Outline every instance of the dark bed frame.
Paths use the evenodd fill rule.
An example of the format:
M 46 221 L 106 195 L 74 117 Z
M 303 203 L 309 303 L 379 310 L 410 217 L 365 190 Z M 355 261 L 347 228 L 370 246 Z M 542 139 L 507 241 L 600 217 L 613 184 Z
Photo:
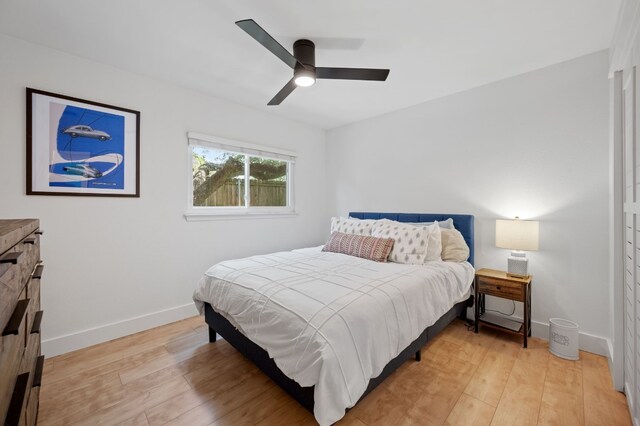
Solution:
M 210 304 L 205 302 L 205 320 L 209 327 L 209 342 L 216 342 L 216 333 L 221 336 L 254 364 L 304 407 L 313 413 L 314 407 L 314 387 L 303 387 L 283 373 L 269 356 L 267 352 L 241 333 L 226 319 L 212 308 Z M 374 389 L 407 360 L 415 357 L 416 361 L 421 361 L 421 348 L 444 329 L 457 317 L 465 319 L 467 308 L 473 306 L 473 295 L 466 300 L 455 305 L 432 325 L 426 329 L 396 357 L 387 364 L 380 375 L 371 379 L 366 390 L 359 400 L 363 398 Z M 473 266 L 474 254 L 474 219 L 472 215 L 420 214 L 396 213 L 375 213 L 351 212 L 350 217 L 362 219 L 379 219 L 383 218 L 412 223 L 442 221 L 452 217 L 455 226 L 462 234 L 470 249 L 469 261 Z

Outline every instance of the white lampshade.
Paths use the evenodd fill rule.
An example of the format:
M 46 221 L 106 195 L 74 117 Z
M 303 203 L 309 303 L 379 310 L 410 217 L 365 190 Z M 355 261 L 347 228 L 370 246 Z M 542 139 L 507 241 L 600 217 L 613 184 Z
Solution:
M 496 247 L 517 250 L 527 251 L 538 250 L 539 232 L 539 221 L 521 220 L 517 219 L 513 220 L 496 220 Z

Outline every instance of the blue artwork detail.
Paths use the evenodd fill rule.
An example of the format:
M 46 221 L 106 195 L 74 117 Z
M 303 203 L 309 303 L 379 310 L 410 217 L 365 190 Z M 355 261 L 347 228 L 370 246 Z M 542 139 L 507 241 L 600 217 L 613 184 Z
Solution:
M 56 187 L 71 187 L 101 189 L 124 189 L 125 117 L 104 112 L 72 106 L 66 106 L 58 122 L 56 138 L 56 154 L 49 168 L 50 173 L 49 186 Z

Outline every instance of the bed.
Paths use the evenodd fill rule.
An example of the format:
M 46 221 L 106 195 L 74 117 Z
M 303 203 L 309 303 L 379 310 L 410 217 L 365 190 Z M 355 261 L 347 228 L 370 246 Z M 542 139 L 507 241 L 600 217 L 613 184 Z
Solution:
M 473 215 L 351 212 L 349 216 L 360 219 L 388 219 L 410 223 L 441 221 L 451 218 L 455 226 L 462 234 L 470 250 L 468 263 L 435 262 L 427 268 L 423 265 L 404 265 L 373 262 L 340 254 L 320 252 L 321 247 L 297 250 L 219 263 L 209 270 L 194 294 L 194 300 L 209 326 L 210 341 L 215 342 L 217 333 L 249 359 L 303 406 L 313 413 L 320 424 L 330 424 L 340 419 L 344 413 L 377 386 L 403 363 L 414 356 L 419 362 L 421 348 L 457 317 L 466 318 L 466 308 L 472 305 L 471 286 L 473 274 Z

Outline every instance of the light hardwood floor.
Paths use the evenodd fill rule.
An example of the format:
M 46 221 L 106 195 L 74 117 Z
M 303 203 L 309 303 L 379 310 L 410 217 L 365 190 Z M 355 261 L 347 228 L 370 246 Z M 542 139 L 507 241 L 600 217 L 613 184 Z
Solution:
M 209 345 L 206 325 L 199 316 L 46 360 L 40 406 L 39 424 L 204 425 L 268 425 L 315 424 L 313 416 L 295 402 L 223 339 Z M 380 424 L 453 425 L 527 425 L 532 424 L 567 425 L 629 425 L 630 420 L 624 395 L 612 390 L 606 358 L 581 351 L 580 361 L 566 361 L 550 355 L 545 341 L 531 338 L 529 349 L 522 349 L 518 339 L 485 328 L 477 335 L 467 329 L 462 321 L 456 320 L 438 337 L 424 348 L 422 362 L 408 361 L 345 416 L 338 424 L 356 426 Z

